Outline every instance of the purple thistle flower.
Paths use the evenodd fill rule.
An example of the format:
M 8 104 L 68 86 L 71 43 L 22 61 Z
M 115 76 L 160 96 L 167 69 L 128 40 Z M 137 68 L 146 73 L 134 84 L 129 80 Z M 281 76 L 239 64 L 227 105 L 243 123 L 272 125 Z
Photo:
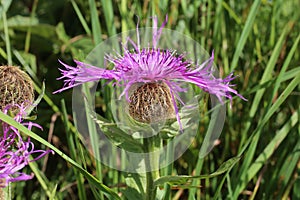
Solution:
M 180 126 L 180 119 L 178 111 L 177 101 L 182 102 L 179 96 L 179 92 L 184 92 L 187 90 L 179 85 L 182 82 L 194 84 L 204 91 L 216 96 L 222 104 L 224 97 L 232 101 L 232 94 L 236 95 L 244 100 L 247 100 L 235 90 L 231 88 L 230 82 L 235 78 L 231 72 L 225 79 L 217 78 L 213 75 L 213 65 L 214 55 L 213 51 L 211 57 L 200 65 L 188 60 L 183 53 L 179 55 L 174 50 L 162 50 L 156 46 L 161 36 L 162 30 L 167 22 L 167 18 L 159 29 L 157 25 L 157 18 L 153 17 L 152 47 L 140 49 L 140 41 L 138 33 L 137 43 L 134 43 L 129 37 L 128 41 L 134 46 L 134 50 L 130 50 L 123 45 L 123 55 L 107 55 L 105 58 L 108 62 L 113 64 L 113 69 L 105 69 L 97 67 L 75 60 L 73 61 L 77 64 L 76 68 L 70 66 L 60 61 L 59 61 L 66 69 L 60 69 L 62 76 L 58 79 L 64 79 L 64 87 L 53 93 L 61 92 L 65 90 L 90 81 L 97 81 L 100 79 L 105 79 L 109 81 L 115 81 L 115 85 L 125 87 L 119 98 L 125 95 L 128 102 L 131 103 L 135 100 L 134 104 L 129 107 L 135 109 L 131 112 L 131 116 L 138 121 L 145 122 L 153 122 L 153 119 L 158 117 L 153 115 L 162 114 L 171 110 L 175 114 L 167 114 L 162 118 L 167 119 L 175 115 Z M 147 94 L 140 94 L 130 91 L 138 84 L 139 86 L 137 90 L 142 87 Z M 134 117 L 132 113 L 139 113 L 142 112 L 148 112 L 147 117 L 143 116 Z M 155 97 L 159 95 L 151 94 L 151 91 L 161 91 L 160 95 L 166 94 L 167 97 Z M 160 104 L 159 107 L 151 110 L 151 104 L 156 103 Z M 146 98 L 148 102 L 148 105 L 141 104 Z M 140 107 L 146 107 L 146 110 Z
M 18 129 L 4 122 L 0 121 L 1 125 L 0 136 L 0 187 L 6 187 L 9 182 L 23 181 L 28 180 L 33 178 L 33 174 L 30 175 L 20 172 L 19 171 L 31 162 L 35 161 L 39 159 L 45 155 L 54 151 L 48 150 L 35 150 L 34 146 L 29 137 L 27 140 L 23 140 Z M 22 106 L 16 105 L 12 105 L 19 107 L 20 111 L 14 118 L 14 120 L 26 126 L 30 131 L 32 127 L 42 128 L 39 125 L 31 122 L 24 123 L 23 120 L 26 108 Z M 2 111 L 7 114 L 11 106 L 6 106 L 6 108 Z M 40 154 L 32 160 L 30 159 L 30 155 L 36 154 L 36 153 Z

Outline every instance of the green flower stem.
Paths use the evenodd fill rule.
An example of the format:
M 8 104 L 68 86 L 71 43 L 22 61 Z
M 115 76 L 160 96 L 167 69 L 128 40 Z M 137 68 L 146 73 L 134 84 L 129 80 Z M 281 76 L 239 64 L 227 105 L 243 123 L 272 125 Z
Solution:
M 167 145 L 168 143 L 167 152 L 167 163 L 172 163 L 168 165 L 165 169 L 165 174 L 163 175 L 172 175 L 173 166 L 174 154 L 173 155 L 174 151 L 174 144 L 172 142 L 168 142 L 171 140 L 169 138 Z M 164 192 L 165 190 L 164 196 L 164 200 L 170 200 L 171 198 L 171 186 L 167 183 L 165 183 L 164 186 Z
M 154 185 L 154 180 L 155 180 L 160 177 L 159 172 L 159 151 L 156 152 L 158 153 L 152 153 L 151 156 L 147 157 L 145 161 L 146 171 L 147 169 L 146 176 L 146 187 L 145 200 L 155 200 L 157 187 L 155 186 Z M 145 138 L 144 139 L 145 152 L 154 152 L 159 148 L 161 144 L 161 139 L 157 136 L 153 136 L 155 137 Z

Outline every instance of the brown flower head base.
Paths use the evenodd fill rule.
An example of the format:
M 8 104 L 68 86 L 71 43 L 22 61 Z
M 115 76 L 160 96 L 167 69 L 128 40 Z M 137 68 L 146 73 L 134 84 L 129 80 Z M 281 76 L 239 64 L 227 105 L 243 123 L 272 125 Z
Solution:
M 0 109 L 3 111 L 7 105 L 22 105 L 25 107 L 32 103 L 34 100 L 34 92 L 33 83 L 29 76 L 26 73 L 19 69 L 19 67 L 13 66 L 0 66 L 0 94 L 1 92 L 0 99 Z M 15 106 L 11 106 L 9 111 L 13 113 L 13 115 L 19 113 L 19 107 Z
M 131 117 L 137 121 L 145 123 L 155 123 L 167 120 L 167 119 L 171 119 L 176 117 L 174 108 L 171 95 L 170 90 L 166 84 L 161 82 L 162 83 L 156 82 L 146 83 L 139 86 L 133 91 L 129 98 L 130 102 L 129 103 L 129 113 Z

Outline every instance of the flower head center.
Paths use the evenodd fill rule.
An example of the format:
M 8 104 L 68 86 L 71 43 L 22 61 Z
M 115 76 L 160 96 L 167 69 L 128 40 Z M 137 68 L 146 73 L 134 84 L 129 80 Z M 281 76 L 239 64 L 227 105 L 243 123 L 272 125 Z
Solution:
M 169 87 L 165 83 L 159 82 L 152 82 L 150 83 L 146 83 L 137 87 L 135 86 L 134 90 L 131 94 L 129 98 L 130 101 L 129 106 L 129 113 L 131 117 L 137 121 L 145 123 L 155 123 L 163 121 L 170 119 L 175 118 L 175 111 L 170 91 Z

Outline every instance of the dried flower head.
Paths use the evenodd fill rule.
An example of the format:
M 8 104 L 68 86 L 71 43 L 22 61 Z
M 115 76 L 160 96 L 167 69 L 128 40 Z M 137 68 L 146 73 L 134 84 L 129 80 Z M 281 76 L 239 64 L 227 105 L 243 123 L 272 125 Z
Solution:
M 6 187 L 9 182 L 22 181 L 28 180 L 33 178 L 33 174 L 29 175 L 19 171 L 26 166 L 31 162 L 35 161 L 52 151 L 38 150 L 34 149 L 34 144 L 30 141 L 30 137 L 24 140 L 21 135 L 18 129 L 0 120 L 2 126 L 0 130 L 0 187 Z M 22 105 L 12 105 L 12 107 L 17 107 L 20 112 L 16 114 L 14 118 L 17 122 L 21 123 L 25 126 L 30 130 L 32 127 L 36 127 L 41 128 L 39 125 L 31 122 L 23 122 L 23 118 L 26 108 Z M 3 111 L 6 115 L 10 109 L 8 105 Z M 36 154 L 40 154 L 32 160 L 30 159 L 30 155 Z
M 140 48 L 139 40 L 139 34 L 136 44 L 129 37 L 128 41 L 134 46 L 134 49 L 128 49 L 124 44 L 123 49 L 124 54 L 115 56 L 108 54 L 105 58 L 108 62 L 113 64 L 113 69 L 106 69 L 97 67 L 78 61 L 73 61 L 77 64 L 76 68 L 70 66 L 59 61 L 66 69 L 60 69 L 62 76 L 58 79 L 64 79 L 65 84 L 64 87 L 56 92 L 60 92 L 84 83 L 101 79 L 105 79 L 111 81 L 115 81 L 115 86 L 123 86 L 124 89 L 119 98 L 125 95 L 129 105 L 129 113 L 131 117 L 140 122 L 151 123 L 176 117 L 181 128 L 177 102 L 181 102 L 179 95 L 180 92 L 185 92 L 187 88 L 183 88 L 179 85 L 182 82 L 194 84 L 204 91 L 216 96 L 222 103 L 224 97 L 232 100 L 232 93 L 244 99 L 237 91 L 231 88 L 230 82 L 235 78 L 232 73 L 224 79 L 216 78 L 213 74 L 213 66 L 214 54 L 212 53 L 211 57 L 200 65 L 189 60 L 182 54 L 178 55 L 175 50 L 165 49 L 160 49 L 157 45 L 162 33 L 163 28 L 167 22 L 167 18 L 159 29 L 157 25 L 157 18 L 154 16 L 153 21 L 152 45 L 147 48 Z
M 33 83 L 31 79 L 26 73 L 19 69 L 19 67 L 13 66 L 0 66 L 0 94 L 1 92 L 0 99 L 0 109 L 2 110 L 8 105 L 19 105 L 24 104 L 22 105 L 26 106 L 32 103 L 34 99 L 34 94 Z M 19 111 L 19 107 L 17 106 L 10 106 L 10 110 L 13 114 L 17 114 Z

